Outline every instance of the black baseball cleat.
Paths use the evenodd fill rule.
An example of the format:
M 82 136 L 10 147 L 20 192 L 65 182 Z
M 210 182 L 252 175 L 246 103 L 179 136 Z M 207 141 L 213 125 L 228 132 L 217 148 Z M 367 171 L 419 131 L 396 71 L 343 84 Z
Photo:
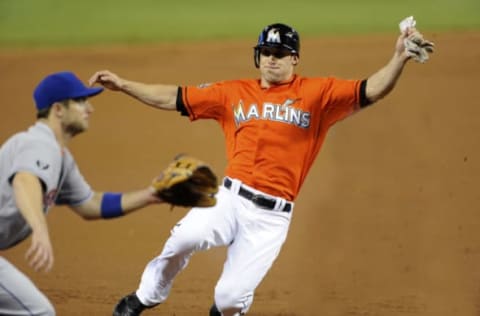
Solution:
M 211 307 L 210 311 L 209 316 L 221 316 L 221 314 L 218 310 L 215 304 L 214 303 Z
M 146 309 L 152 308 L 157 305 L 151 306 L 147 306 L 141 303 L 137 296 L 135 292 L 134 292 L 122 298 L 117 304 L 113 312 L 113 316 L 138 316 Z

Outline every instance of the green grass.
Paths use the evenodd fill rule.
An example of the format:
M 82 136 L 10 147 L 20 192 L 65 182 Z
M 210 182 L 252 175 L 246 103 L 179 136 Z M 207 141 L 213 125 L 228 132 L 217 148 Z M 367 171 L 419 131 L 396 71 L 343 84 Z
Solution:
M 258 34 L 264 25 L 278 21 L 290 24 L 298 30 L 302 36 L 313 36 L 321 34 L 348 34 L 396 32 L 398 23 L 403 17 L 414 15 L 418 22 L 418 27 L 423 31 L 465 30 L 480 29 L 480 0 L 337 0 L 333 1 L 311 0 L 278 0 L 274 1 L 248 0 L 231 1 L 227 0 L 184 0 L 180 1 L 144 0 L 129 1 L 115 0 L 0 0 L 0 46 L 37 46 L 130 43 L 172 41 L 186 41 L 206 39 L 252 38 Z

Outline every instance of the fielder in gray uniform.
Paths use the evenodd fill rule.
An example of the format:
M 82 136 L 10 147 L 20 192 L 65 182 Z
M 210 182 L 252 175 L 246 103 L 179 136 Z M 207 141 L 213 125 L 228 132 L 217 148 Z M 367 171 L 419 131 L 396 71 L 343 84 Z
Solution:
M 151 187 L 126 193 L 100 192 L 93 191 L 80 172 L 71 154 L 66 146 L 74 136 L 87 130 L 90 116 L 94 110 L 88 99 L 100 93 L 104 89 L 86 87 L 72 72 L 59 72 L 47 76 L 39 83 L 34 92 L 37 114 L 37 122 L 27 130 L 13 135 L 0 147 L 0 250 L 8 249 L 32 235 L 31 245 L 25 255 L 32 269 L 48 271 L 53 267 L 54 257 L 45 216 L 52 205 L 67 205 L 85 219 L 114 218 L 153 203 L 161 203 Z M 0 315 L 55 315 L 54 308 L 48 299 L 27 277 L 4 258 L 0 257 Z

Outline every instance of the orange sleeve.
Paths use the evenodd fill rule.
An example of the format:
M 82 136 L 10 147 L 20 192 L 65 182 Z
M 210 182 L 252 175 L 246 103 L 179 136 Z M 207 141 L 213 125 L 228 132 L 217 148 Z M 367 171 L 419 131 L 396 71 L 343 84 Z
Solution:
M 327 78 L 320 81 L 316 87 L 311 87 L 317 90 L 316 94 L 319 98 L 318 102 L 322 105 L 325 120 L 326 119 L 331 124 L 343 119 L 360 109 L 360 89 L 362 80 L 345 80 L 334 78 Z
M 216 83 L 212 84 L 206 84 L 198 86 L 190 86 L 182 87 L 181 90 L 182 95 L 181 98 L 184 106 L 188 113 L 190 120 L 205 119 L 213 119 L 220 120 L 223 116 L 225 110 L 223 90 L 223 83 Z

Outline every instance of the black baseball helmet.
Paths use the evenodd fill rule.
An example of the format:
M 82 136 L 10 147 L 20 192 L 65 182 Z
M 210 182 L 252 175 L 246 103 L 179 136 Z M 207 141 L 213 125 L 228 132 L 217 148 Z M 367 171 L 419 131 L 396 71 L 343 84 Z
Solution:
M 285 24 L 280 23 L 276 23 L 267 26 L 263 29 L 259 36 L 257 44 L 254 48 L 254 61 L 257 68 L 259 67 L 260 53 L 260 48 L 265 47 L 277 47 L 289 50 L 292 54 L 299 55 L 300 43 L 299 35 L 296 30 L 289 26 Z

